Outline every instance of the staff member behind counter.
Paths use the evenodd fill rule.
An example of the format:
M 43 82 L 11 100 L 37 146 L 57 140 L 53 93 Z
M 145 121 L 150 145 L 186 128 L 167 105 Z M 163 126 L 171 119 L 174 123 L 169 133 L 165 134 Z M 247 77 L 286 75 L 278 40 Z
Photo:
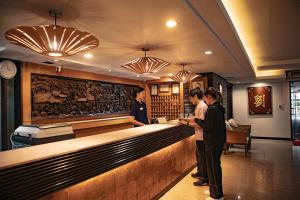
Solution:
M 142 126 L 149 124 L 148 118 L 147 115 L 147 110 L 146 105 L 144 101 L 145 97 L 145 90 L 142 88 L 140 87 L 136 89 L 133 94 L 133 98 L 134 98 L 131 103 L 131 114 L 130 114 L 133 118 L 131 122 L 133 123 L 135 127 Z

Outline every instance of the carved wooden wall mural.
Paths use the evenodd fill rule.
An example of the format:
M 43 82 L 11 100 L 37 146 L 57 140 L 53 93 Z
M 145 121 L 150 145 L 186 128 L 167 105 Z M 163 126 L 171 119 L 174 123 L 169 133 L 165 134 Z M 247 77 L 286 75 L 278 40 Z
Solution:
M 66 117 L 87 116 L 114 114 L 125 114 L 130 112 L 130 103 L 133 90 L 138 87 L 138 86 L 90 80 L 86 80 L 73 78 L 35 74 L 31 74 L 31 87 L 32 109 L 31 114 L 33 119 L 58 118 Z

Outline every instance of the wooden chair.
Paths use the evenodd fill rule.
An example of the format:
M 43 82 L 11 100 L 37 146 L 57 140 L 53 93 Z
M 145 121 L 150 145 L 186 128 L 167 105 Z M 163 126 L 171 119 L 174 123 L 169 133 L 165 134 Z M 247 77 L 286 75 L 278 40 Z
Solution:
M 224 154 L 226 155 L 228 152 L 230 146 L 236 144 L 245 146 L 245 157 L 247 157 L 247 154 L 251 147 L 251 134 L 250 136 L 251 130 L 251 125 L 239 125 L 239 127 L 237 128 L 233 128 L 233 130 L 227 130 L 227 139 L 226 141 Z
M 249 132 L 249 136 L 247 137 L 249 137 L 248 146 L 248 150 L 252 149 L 251 148 L 251 125 L 240 125 L 239 123 L 238 128 L 245 129 Z

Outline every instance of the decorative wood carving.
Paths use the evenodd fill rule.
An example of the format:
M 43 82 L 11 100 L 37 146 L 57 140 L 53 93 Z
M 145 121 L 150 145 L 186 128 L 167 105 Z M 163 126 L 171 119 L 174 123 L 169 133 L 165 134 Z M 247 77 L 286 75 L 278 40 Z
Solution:
M 129 107 L 133 90 L 139 86 L 98 81 L 64 77 L 35 74 L 31 74 L 31 88 L 32 110 L 31 115 L 33 120 L 51 118 L 60 118 L 82 116 L 91 116 L 113 114 L 122 114 L 129 113 Z

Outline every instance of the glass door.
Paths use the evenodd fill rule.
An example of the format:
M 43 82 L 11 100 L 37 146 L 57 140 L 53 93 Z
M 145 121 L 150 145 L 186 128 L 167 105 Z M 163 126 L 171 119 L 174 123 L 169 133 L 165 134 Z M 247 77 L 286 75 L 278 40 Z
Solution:
M 299 144 L 300 146 L 300 81 L 292 81 L 290 85 L 291 87 L 291 124 L 292 136 L 292 140 L 294 140 L 294 144 Z

